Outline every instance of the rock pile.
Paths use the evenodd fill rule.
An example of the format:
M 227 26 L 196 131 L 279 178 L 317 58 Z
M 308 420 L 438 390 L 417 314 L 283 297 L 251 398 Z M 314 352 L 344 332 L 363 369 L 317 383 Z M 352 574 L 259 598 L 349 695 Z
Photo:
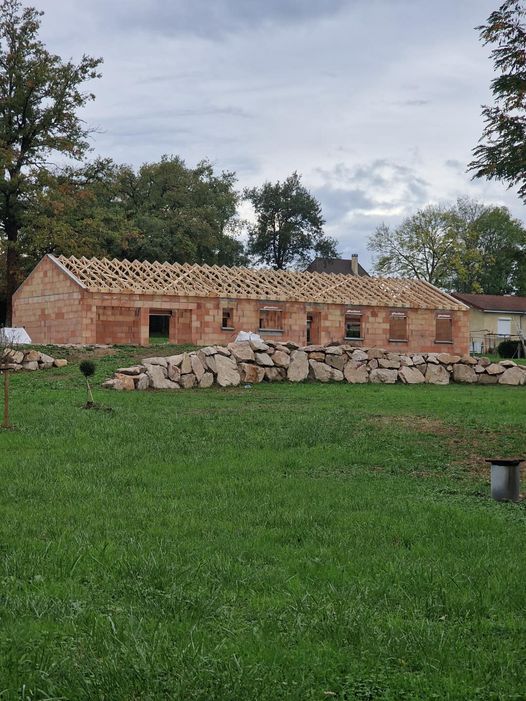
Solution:
M 67 360 L 63 359 L 56 359 L 46 354 L 36 350 L 27 350 L 5 349 L 2 355 L 0 351 L 0 368 L 6 368 L 12 371 L 28 370 L 32 371 L 45 369 L 49 369 L 53 367 L 63 367 L 67 365 Z
M 526 366 L 519 366 L 510 359 L 495 363 L 486 358 L 462 357 L 447 353 L 428 353 L 400 354 L 377 348 L 358 348 L 348 345 L 317 346 L 313 345 L 302 348 L 291 342 L 281 344 L 272 342 L 247 341 L 221 346 L 209 346 L 193 352 L 164 357 L 145 358 L 140 365 L 118 369 L 103 387 L 119 390 L 174 389 L 211 386 L 215 384 L 224 387 L 258 383 L 264 381 L 280 381 L 301 382 L 307 380 L 326 382 L 368 383 L 445 384 L 452 382 L 466 383 L 521 385 L 526 384 Z

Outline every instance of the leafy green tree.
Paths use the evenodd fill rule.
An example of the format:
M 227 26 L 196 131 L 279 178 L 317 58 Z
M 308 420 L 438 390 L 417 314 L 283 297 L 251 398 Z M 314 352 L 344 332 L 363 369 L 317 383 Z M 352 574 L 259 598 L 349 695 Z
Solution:
M 271 266 L 276 269 L 305 265 L 316 255 L 335 258 L 339 257 L 335 240 L 324 235 L 323 230 L 324 221 L 320 204 L 301 183 L 301 176 L 295 172 L 284 181 L 275 183 L 266 182 L 261 186 L 245 190 L 244 197 L 253 205 L 256 216 L 256 224 L 249 229 L 248 251 L 257 261 Z
M 451 214 L 446 208 L 439 206 L 428 206 L 403 221 L 401 225 L 393 229 L 383 224 L 379 226 L 369 239 L 367 248 L 373 253 L 375 271 L 380 275 L 407 277 L 423 280 L 435 285 L 440 286 L 450 272 L 456 248 L 456 236 L 452 227 Z
M 164 156 L 160 162 L 145 164 L 136 173 L 131 167 L 121 167 L 118 173 L 116 186 L 119 200 L 131 229 L 139 233 L 128 241 L 129 256 L 143 260 L 228 265 L 240 265 L 246 262 L 243 244 L 236 239 L 238 194 L 235 189 L 236 175 L 230 172 L 215 174 L 212 165 L 207 161 L 202 161 L 194 168 L 188 167 L 181 158 Z
M 469 169 L 474 172 L 474 177 L 504 181 L 509 187 L 518 186 L 518 191 L 522 199 L 526 201 L 526 8 L 523 0 L 507 0 L 489 16 L 486 24 L 478 27 L 483 44 L 494 46 L 491 55 L 497 75 L 490 84 L 495 101 L 492 106 L 484 106 L 482 113 L 485 125 L 480 143 L 473 149 L 474 159 L 469 165 Z
M 505 207 L 487 206 L 467 198 L 460 198 L 454 206 L 429 206 L 408 218 L 398 227 L 393 230 L 382 224 L 369 239 L 369 248 L 375 256 L 375 269 L 378 274 L 411 277 L 427 281 L 439 287 L 460 292 L 495 294 L 525 293 L 526 289 L 526 231 L 521 222 L 513 218 Z
M 100 256 L 119 257 L 126 255 L 131 240 L 139 236 L 139 232 L 133 229 L 126 217 L 117 185 L 119 169 L 112 161 L 100 159 L 77 168 L 69 167 L 54 171 L 39 170 L 31 194 L 28 198 L 24 223 L 20 230 L 18 244 L 21 255 L 21 268 L 27 274 L 46 253 L 80 256 Z
M 526 230 L 520 221 L 512 217 L 508 209 L 504 207 L 486 206 L 469 199 L 458 199 L 457 205 L 451 210 L 452 226 L 458 238 L 448 287 L 459 292 L 467 292 L 493 294 L 524 294 L 526 290 Z
M 97 69 L 102 60 L 84 55 L 77 65 L 71 61 L 64 62 L 60 57 L 49 52 L 39 38 L 40 17 L 42 13 L 31 7 L 24 8 L 19 0 L 1 0 L 0 5 L 0 226 L 6 241 L 6 268 L 7 322 L 11 322 L 11 297 L 20 279 L 21 269 L 18 243 L 19 233 L 25 219 L 27 202 L 35 180 L 34 173 L 40 169 L 54 152 L 77 159 L 81 158 L 87 149 L 88 130 L 77 113 L 94 95 L 81 89 L 82 84 L 99 76 Z

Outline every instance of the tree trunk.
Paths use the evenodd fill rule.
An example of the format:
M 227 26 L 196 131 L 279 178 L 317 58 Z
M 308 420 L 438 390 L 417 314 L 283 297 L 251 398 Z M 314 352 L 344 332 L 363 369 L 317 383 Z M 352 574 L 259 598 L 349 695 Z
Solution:
M 19 270 L 19 257 L 17 248 L 18 230 L 18 223 L 13 219 L 8 219 L 5 223 L 5 229 L 7 237 L 6 266 L 6 327 L 12 326 L 12 297 L 18 286 Z

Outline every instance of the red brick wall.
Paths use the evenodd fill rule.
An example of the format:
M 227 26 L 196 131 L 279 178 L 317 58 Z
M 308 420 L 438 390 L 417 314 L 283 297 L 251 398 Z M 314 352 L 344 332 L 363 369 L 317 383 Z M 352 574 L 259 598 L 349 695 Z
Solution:
M 33 341 L 37 343 L 84 343 L 82 324 L 82 302 L 83 290 L 69 277 L 47 258 L 44 258 L 13 296 L 13 326 L 24 327 Z
M 260 332 L 263 337 L 275 340 L 292 340 L 301 345 L 306 345 L 306 319 L 308 312 L 319 316 L 319 343 L 342 342 L 345 336 L 345 305 L 231 299 L 176 297 L 164 295 L 86 293 L 48 259 L 44 259 L 14 296 L 15 323 L 26 327 L 34 342 L 115 343 L 149 344 L 149 310 L 171 310 L 173 315 L 170 324 L 170 339 L 175 342 L 200 345 L 225 344 L 233 340 L 240 330 L 259 332 L 260 310 L 265 307 L 282 309 L 282 332 L 272 331 Z M 407 309 L 408 327 L 408 341 L 403 343 L 389 341 L 389 331 L 391 308 L 361 306 L 363 341 L 356 343 L 371 347 L 375 346 L 399 352 L 450 352 L 465 355 L 469 350 L 469 311 L 452 311 L 453 327 L 453 344 L 439 344 L 435 343 L 435 310 Z M 221 328 L 223 306 L 233 309 L 233 329 L 225 330 Z

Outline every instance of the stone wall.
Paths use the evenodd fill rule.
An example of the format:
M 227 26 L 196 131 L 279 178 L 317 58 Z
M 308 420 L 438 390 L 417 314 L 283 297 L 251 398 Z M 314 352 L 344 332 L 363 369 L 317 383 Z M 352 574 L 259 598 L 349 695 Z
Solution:
M 54 367 L 63 367 L 67 365 L 67 360 L 63 359 L 56 359 L 46 354 L 36 350 L 24 350 L 6 349 L 2 354 L 0 351 L 0 370 L 4 368 L 15 372 L 23 370 L 36 371 L 34 370 L 48 369 Z
M 319 346 L 315 345 L 300 348 L 297 344 L 290 342 L 283 344 L 269 342 L 251 341 L 218 346 L 208 346 L 194 352 L 165 357 L 146 357 L 140 365 L 117 370 L 112 378 L 103 383 L 103 387 L 120 390 L 173 389 L 218 386 L 224 387 L 258 383 L 264 381 L 274 382 L 279 381 L 301 382 L 308 380 L 324 382 L 346 382 L 352 384 L 368 383 L 447 384 L 451 382 L 465 383 L 522 385 L 526 383 L 526 366 L 519 366 L 509 360 L 493 363 L 489 359 L 455 355 L 448 353 L 424 353 L 402 354 L 377 348 L 358 348 L 348 345 Z

